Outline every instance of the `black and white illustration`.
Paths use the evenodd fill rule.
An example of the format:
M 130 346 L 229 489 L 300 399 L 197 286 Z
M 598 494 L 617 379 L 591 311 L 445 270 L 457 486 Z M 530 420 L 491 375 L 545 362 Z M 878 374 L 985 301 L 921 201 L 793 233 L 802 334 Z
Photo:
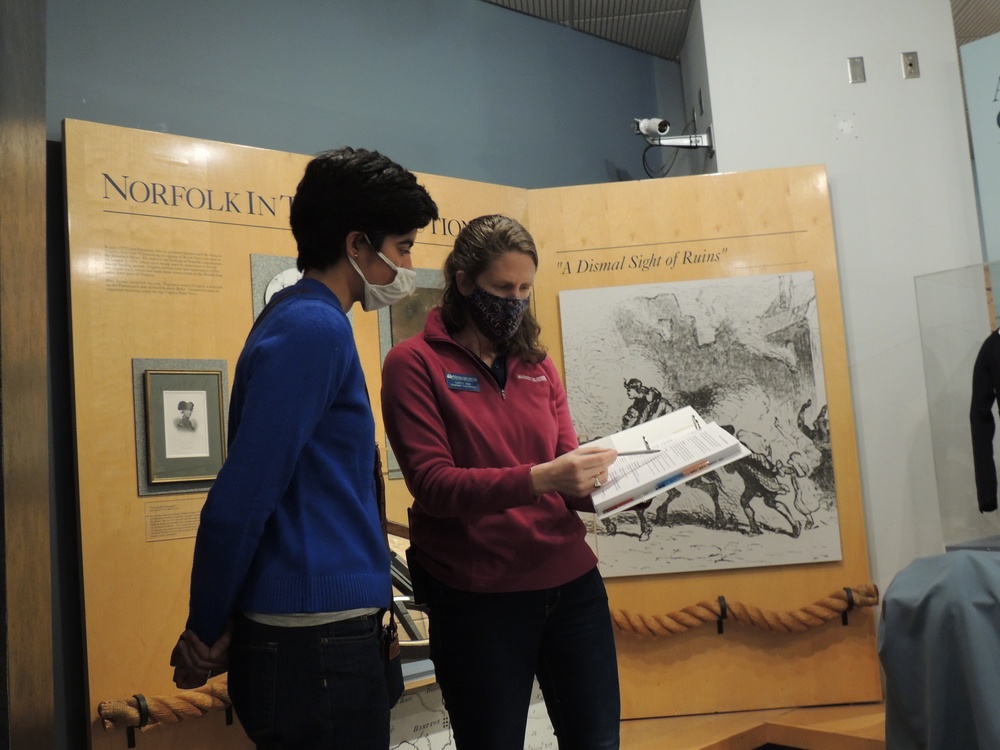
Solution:
M 295 257 L 267 255 L 263 254 L 250 254 L 251 274 L 251 292 L 253 315 L 254 321 L 274 294 L 284 288 L 294 285 L 302 276 L 302 272 L 298 271 Z
M 617 576 L 726 569 L 841 560 L 840 535 L 814 278 L 811 272 L 781 274 L 565 291 L 560 294 L 566 385 L 575 425 L 582 441 L 607 436 L 687 405 L 732 433 L 750 450 L 752 455 L 661 494 L 629 510 L 597 522 L 596 546 L 604 576 Z
M 170 459 L 185 457 L 210 457 L 209 435 L 207 429 L 199 429 L 201 420 L 207 413 L 207 393 L 203 391 L 186 391 L 164 390 L 162 394 L 164 414 L 175 414 L 172 418 L 164 421 L 164 430 L 165 458 Z
M 390 750 L 455 750 L 454 738 L 439 686 L 434 684 L 406 691 L 391 713 L 390 736 Z M 557 744 L 539 685 L 535 680 L 528 709 L 525 735 L 524 750 L 555 750 Z

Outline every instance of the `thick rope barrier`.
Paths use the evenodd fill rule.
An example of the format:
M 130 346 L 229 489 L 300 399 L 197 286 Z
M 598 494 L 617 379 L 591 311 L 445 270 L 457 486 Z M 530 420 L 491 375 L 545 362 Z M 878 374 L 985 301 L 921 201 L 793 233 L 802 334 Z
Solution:
M 676 612 L 662 615 L 637 614 L 627 610 L 612 610 L 612 618 L 618 630 L 646 637 L 674 636 L 710 623 L 716 623 L 721 630 L 722 623 L 729 620 L 762 630 L 781 633 L 798 633 L 820 626 L 837 617 L 843 620 L 847 613 L 857 608 L 877 606 L 880 594 L 875 584 L 863 584 L 855 588 L 845 588 L 812 604 L 787 612 L 773 612 L 737 602 L 727 602 L 723 596 L 714 601 L 704 601 Z
M 227 676 L 221 675 L 197 689 L 185 691 L 172 695 L 147 697 L 135 695 L 125 700 L 102 701 L 97 708 L 105 730 L 130 727 L 140 728 L 144 732 L 160 725 L 175 724 L 183 720 L 200 717 L 209 712 L 228 708 L 231 704 L 229 698 Z
M 853 588 L 846 587 L 812 604 L 787 612 L 773 612 L 737 602 L 728 602 L 721 596 L 716 600 L 702 602 L 667 615 L 649 615 L 614 609 L 610 612 L 617 630 L 645 637 L 653 637 L 677 635 L 714 622 L 722 633 L 722 624 L 730 620 L 762 630 L 781 633 L 800 633 L 840 617 L 845 625 L 847 614 L 857 608 L 874 607 L 879 603 L 879 593 L 875 584 L 863 584 Z M 227 676 L 221 675 L 200 688 L 171 695 L 146 698 L 140 694 L 125 700 L 104 701 L 99 704 L 98 713 L 105 729 L 136 728 L 146 731 L 155 727 L 202 716 L 209 712 L 230 707 Z

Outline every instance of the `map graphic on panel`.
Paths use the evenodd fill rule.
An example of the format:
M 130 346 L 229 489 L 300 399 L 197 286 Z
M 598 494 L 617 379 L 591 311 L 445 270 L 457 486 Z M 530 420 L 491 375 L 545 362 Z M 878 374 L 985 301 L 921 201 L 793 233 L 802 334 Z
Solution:
M 433 684 L 407 691 L 392 710 L 390 730 L 390 750 L 454 750 L 455 744 L 449 718 L 438 685 Z M 555 750 L 557 744 L 537 679 L 533 686 L 526 722 L 524 750 Z
M 621 576 L 754 567 L 841 560 L 841 548 L 814 279 L 812 272 L 562 291 L 560 301 L 566 382 L 571 411 L 581 442 L 608 435 L 684 406 L 691 406 L 707 420 L 729 427 L 753 455 L 655 496 L 648 502 L 598 522 L 595 544 L 603 576 Z

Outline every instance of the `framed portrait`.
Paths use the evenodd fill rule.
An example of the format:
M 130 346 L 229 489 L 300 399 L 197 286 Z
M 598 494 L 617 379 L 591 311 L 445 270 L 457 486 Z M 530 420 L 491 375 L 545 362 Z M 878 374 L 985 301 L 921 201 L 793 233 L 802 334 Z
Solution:
M 211 480 L 215 478 L 225 459 L 224 418 L 224 379 L 222 370 L 181 370 L 147 369 L 143 376 L 146 424 L 147 476 L 150 484 Z
M 438 269 L 414 269 L 417 274 L 417 288 L 413 295 L 386 308 L 378 310 L 380 352 L 382 364 L 390 349 L 396 344 L 423 331 L 424 326 L 429 310 L 440 303 L 445 283 L 443 273 Z M 402 479 L 402 473 L 390 445 L 386 442 L 386 466 L 387 474 L 390 479 Z

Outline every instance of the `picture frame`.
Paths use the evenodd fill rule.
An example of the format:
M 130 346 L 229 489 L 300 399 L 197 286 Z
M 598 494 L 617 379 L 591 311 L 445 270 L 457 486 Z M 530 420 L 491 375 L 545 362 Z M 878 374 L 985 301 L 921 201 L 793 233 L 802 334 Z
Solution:
M 210 481 L 216 477 L 225 459 L 226 445 L 224 434 L 225 413 L 224 372 L 219 369 L 146 369 L 143 374 L 143 386 L 145 413 L 146 475 L 149 484 Z
M 383 365 L 389 350 L 397 343 L 423 331 L 427 315 L 433 307 L 440 304 L 445 284 L 444 274 L 441 270 L 417 268 L 416 290 L 413 295 L 388 307 L 378 310 L 380 360 Z M 391 446 L 386 438 L 386 470 L 388 479 L 402 480 L 402 472 Z

